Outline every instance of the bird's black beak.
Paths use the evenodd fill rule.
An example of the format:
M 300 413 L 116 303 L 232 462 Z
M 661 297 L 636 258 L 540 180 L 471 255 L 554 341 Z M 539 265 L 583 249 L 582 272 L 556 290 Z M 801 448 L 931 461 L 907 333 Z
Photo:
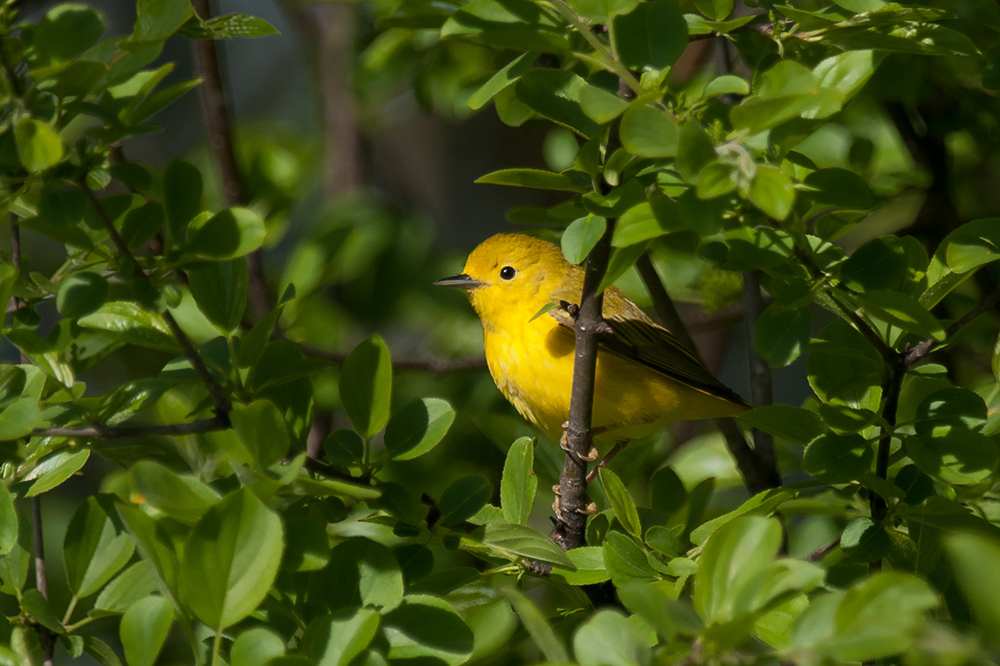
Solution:
M 445 278 L 438 280 L 433 283 L 436 286 L 457 287 L 463 289 L 473 289 L 484 285 L 484 282 L 477 280 L 466 274 L 462 274 L 451 277 Z

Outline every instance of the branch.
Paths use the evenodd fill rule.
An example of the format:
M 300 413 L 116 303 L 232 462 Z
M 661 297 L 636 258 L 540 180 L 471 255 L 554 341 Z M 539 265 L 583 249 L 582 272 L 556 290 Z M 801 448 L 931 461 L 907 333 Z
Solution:
M 579 311 L 575 323 L 575 350 L 570 407 L 566 436 L 567 450 L 559 480 L 559 508 L 550 537 L 566 551 L 584 544 L 586 495 L 587 457 L 592 445 L 591 428 L 598 344 L 597 330 L 602 321 L 603 293 L 597 293 L 609 263 L 615 220 L 609 218 L 605 233 L 588 255 Z
M 232 132 L 215 41 L 209 39 L 195 41 L 199 72 L 202 82 L 200 89 L 202 102 L 210 140 L 219 167 L 224 193 L 230 206 L 245 206 L 249 201 L 240 175 L 232 139 Z M 249 271 L 249 302 L 254 320 L 259 321 L 273 306 L 264 273 L 261 251 L 257 250 L 247 255 Z M 212 18 L 210 0 L 191 0 L 196 12 L 203 21 Z
M 745 320 L 751 395 L 751 401 L 754 406 L 773 405 L 773 382 L 771 369 L 757 352 L 755 345 L 755 326 L 763 310 L 760 283 L 760 273 L 756 269 L 743 272 L 744 288 Z M 753 434 L 754 448 L 758 457 L 767 468 L 774 471 L 774 476 L 779 478 L 774 451 L 773 436 L 754 427 Z
M 429 358 L 422 360 L 392 360 L 393 371 L 404 371 L 409 370 L 426 371 L 436 376 L 454 372 L 478 371 L 487 369 L 485 358 L 458 359 L 450 360 Z M 338 352 L 332 352 L 300 343 L 296 343 L 306 355 L 325 359 L 337 364 L 343 364 L 349 354 Z
M 161 313 L 173 336 L 181 347 L 185 356 L 190 362 L 211 395 L 215 404 L 217 416 L 227 419 L 232 406 L 222 387 L 212 375 L 189 339 L 168 309 L 164 309 Z M 142 268 L 118 232 L 113 223 L 101 206 L 98 199 L 82 180 L 79 184 L 108 233 L 118 252 L 131 263 L 136 274 L 148 280 L 149 276 Z
M 229 429 L 231 425 L 227 417 L 217 416 L 213 418 L 177 424 L 134 426 L 110 426 L 99 424 L 76 427 L 57 427 L 41 428 L 33 430 L 30 436 L 42 436 L 76 438 L 115 439 L 148 436 L 162 436 L 198 434 Z
M 902 354 L 892 366 L 890 374 L 886 379 L 883 385 L 883 393 L 886 397 L 882 416 L 887 425 L 878 442 L 876 457 L 876 476 L 882 479 L 887 479 L 891 446 L 892 432 L 896 424 L 897 411 L 902 381 L 905 374 L 905 367 Z M 874 522 L 881 523 L 887 516 L 887 501 L 874 491 L 870 494 L 870 507 L 871 517 Z M 876 560 L 870 563 L 870 572 L 880 571 L 882 567 L 882 560 Z
M 1000 300 L 1000 288 L 998 288 L 971 310 L 946 329 L 945 340 L 951 338 L 967 325 L 984 313 L 994 308 Z M 939 344 L 935 339 L 927 339 L 913 346 L 904 353 L 903 362 L 905 367 L 909 367 L 921 360 L 933 351 Z
M 774 466 L 767 466 L 759 455 L 748 445 L 741 429 L 734 418 L 726 418 L 713 420 L 726 440 L 727 447 L 737 464 L 748 490 L 752 495 L 781 485 L 781 481 Z M 661 319 L 681 341 L 688 345 L 689 349 L 700 359 L 700 354 L 691 342 L 691 338 L 683 322 L 677 314 L 676 309 L 657 272 L 645 253 L 637 262 L 637 268 L 653 300 L 654 308 Z
M 713 39 L 717 37 L 726 37 L 730 35 L 754 32 L 769 38 L 779 33 L 778 28 L 791 26 L 795 23 L 789 19 L 775 22 L 769 21 L 749 23 L 724 33 L 714 32 L 704 33 L 692 35 L 688 38 L 689 42 Z M 788 36 L 796 37 L 797 33 L 789 33 Z

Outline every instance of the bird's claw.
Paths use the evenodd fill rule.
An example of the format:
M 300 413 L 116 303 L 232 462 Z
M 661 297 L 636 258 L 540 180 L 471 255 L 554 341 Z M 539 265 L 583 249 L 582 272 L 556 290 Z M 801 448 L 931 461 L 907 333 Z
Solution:
M 559 444 L 562 449 L 576 458 L 581 462 L 586 463 L 594 462 L 599 459 L 600 455 L 597 449 L 592 445 L 587 454 L 582 455 L 570 446 L 568 440 L 568 431 L 569 421 L 562 423 L 563 432 Z
M 577 508 L 578 513 L 583 515 L 588 516 L 596 514 L 598 510 L 596 504 L 592 501 L 587 504 L 586 508 Z

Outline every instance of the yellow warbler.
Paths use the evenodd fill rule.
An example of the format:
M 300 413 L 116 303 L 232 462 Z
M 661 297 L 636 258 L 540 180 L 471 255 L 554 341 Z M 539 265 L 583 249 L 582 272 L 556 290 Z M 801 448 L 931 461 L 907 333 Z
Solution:
M 566 261 L 557 245 L 520 234 L 499 234 L 481 243 L 468 257 L 463 274 L 437 281 L 436 285 L 463 288 L 482 322 L 487 363 L 497 387 L 522 415 L 550 437 L 558 440 L 569 412 L 575 345 L 573 320 L 565 305 L 538 315 L 547 304 L 579 304 L 585 269 Z M 734 416 L 750 407 L 740 396 L 719 382 L 671 332 L 654 322 L 620 290 L 612 286 L 604 292 L 603 316 L 610 329 L 602 327 L 599 337 L 592 428 L 599 440 L 622 441 L 654 432 L 670 421 Z

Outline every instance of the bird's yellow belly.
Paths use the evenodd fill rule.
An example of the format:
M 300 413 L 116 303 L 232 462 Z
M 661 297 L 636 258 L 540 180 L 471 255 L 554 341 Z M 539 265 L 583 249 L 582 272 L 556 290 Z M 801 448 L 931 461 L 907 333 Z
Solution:
M 558 439 L 569 412 L 575 344 L 572 332 L 543 315 L 526 326 L 509 331 L 506 335 L 487 332 L 485 336 L 486 355 L 490 371 L 499 389 L 518 411 L 551 438 Z M 599 439 L 625 439 L 650 434 L 672 420 L 711 418 L 734 415 L 744 409 L 740 406 L 682 385 L 633 361 L 605 350 L 599 350 L 597 362 L 592 426 L 606 431 Z

